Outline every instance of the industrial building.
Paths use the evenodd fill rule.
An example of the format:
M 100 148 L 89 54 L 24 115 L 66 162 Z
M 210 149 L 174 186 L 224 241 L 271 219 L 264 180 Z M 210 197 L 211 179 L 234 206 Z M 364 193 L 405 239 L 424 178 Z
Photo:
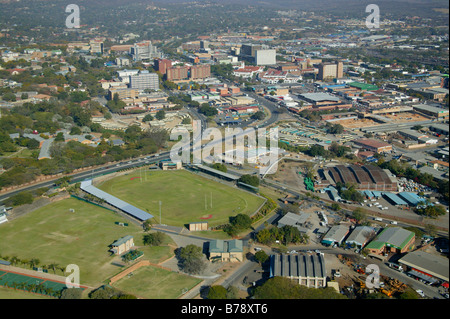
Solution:
M 330 228 L 328 232 L 326 233 L 321 242 L 322 244 L 327 245 L 332 245 L 336 244 L 337 245 L 341 245 L 344 239 L 349 232 L 349 228 L 347 225 L 339 224 L 341 225 L 336 225 Z
M 278 227 L 280 228 L 286 226 L 291 226 L 295 227 L 301 232 L 306 233 L 308 229 L 304 226 L 306 222 L 310 216 L 310 214 L 308 213 L 294 214 L 296 213 L 287 212 L 278 222 Z
M 384 170 L 376 166 L 370 165 L 360 166 L 351 164 L 350 166 L 338 165 L 334 167 L 321 169 L 319 170 L 319 174 L 324 182 L 319 182 L 318 186 L 323 185 L 335 185 L 340 182 L 344 185 L 347 184 L 352 184 L 356 185 L 357 189 L 365 190 L 388 191 L 397 191 L 398 185 L 396 179 L 390 175 Z
M 413 108 L 416 112 L 421 113 L 430 117 L 438 119 L 448 119 L 449 117 L 449 111 L 448 109 L 440 108 L 435 106 L 424 104 L 420 104 L 416 105 L 413 105 Z
M 394 253 L 403 253 L 407 252 L 413 248 L 415 240 L 415 235 L 413 232 L 397 227 L 387 227 L 372 241 L 366 246 L 366 247 L 371 255 L 378 256 L 385 254 Z
M 351 233 L 348 237 L 345 242 L 347 247 L 348 246 L 354 246 L 359 249 L 362 249 L 376 234 L 375 230 L 371 227 L 365 226 L 358 226 L 353 229 Z
M 363 138 L 363 139 L 354 140 L 353 143 L 367 150 L 372 151 L 379 153 L 389 152 L 392 151 L 392 145 L 388 143 L 379 140 Z
M 326 273 L 325 260 L 322 254 L 292 254 L 288 255 L 282 254 L 270 255 L 270 278 L 277 276 L 284 277 L 297 281 L 301 285 L 311 288 L 321 288 L 326 287 Z
M 414 277 L 424 280 L 429 283 L 441 283 L 448 286 L 449 278 L 449 262 L 448 258 L 439 256 L 422 251 L 417 250 L 412 252 L 407 253 L 405 256 L 398 260 L 398 263 L 406 269 L 406 273 Z

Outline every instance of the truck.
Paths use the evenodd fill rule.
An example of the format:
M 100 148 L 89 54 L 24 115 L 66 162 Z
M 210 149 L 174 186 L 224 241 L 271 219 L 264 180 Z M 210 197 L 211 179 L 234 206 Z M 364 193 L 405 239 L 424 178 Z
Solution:
M 390 263 L 387 263 L 388 267 L 399 271 L 402 272 L 404 271 L 403 267 L 400 265 L 392 262 L 388 262 Z
M 381 223 L 382 219 L 383 218 L 378 217 L 374 218 L 375 219 L 373 220 L 380 221 Z

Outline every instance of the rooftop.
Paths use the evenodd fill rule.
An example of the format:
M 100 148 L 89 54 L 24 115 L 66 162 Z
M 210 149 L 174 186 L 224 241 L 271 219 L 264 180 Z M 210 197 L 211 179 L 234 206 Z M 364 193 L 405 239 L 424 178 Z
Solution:
M 415 251 L 407 254 L 399 260 L 399 262 L 408 266 L 424 272 L 444 280 L 447 281 L 449 280 L 449 262 L 448 258 L 443 257 L 435 255 L 422 251 Z
M 371 242 L 368 244 L 367 248 L 377 249 L 381 249 L 384 245 L 392 246 L 396 248 L 403 249 L 406 245 L 415 235 L 413 232 L 397 227 L 387 227 Z

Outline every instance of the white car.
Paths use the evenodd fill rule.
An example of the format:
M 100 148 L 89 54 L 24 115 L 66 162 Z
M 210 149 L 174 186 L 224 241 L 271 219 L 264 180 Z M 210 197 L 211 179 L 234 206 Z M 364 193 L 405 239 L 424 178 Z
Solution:
M 423 299 L 425 296 L 425 295 L 422 290 L 418 289 L 416 291 Z

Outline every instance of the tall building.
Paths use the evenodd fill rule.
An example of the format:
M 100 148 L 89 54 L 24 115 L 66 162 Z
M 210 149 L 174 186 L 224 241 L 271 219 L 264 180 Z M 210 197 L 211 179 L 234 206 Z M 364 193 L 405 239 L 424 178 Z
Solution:
M 94 39 L 92 40 L 91 40 L 89 44 L 90 44 L 90 53 L 93 54 L 103 54 L 104 49 L 104 45 L 102 40 L 98 39 Z
M 258 65 L 275 65 L 276 63 L 276 51 L 275 49 L 271 49 L 269 50 L 256 50 L 255 55 L 255 64 Z
M 243 44 L 240 49 L 239 55 L 241 59 L 254 63 L 258 65 L 276 65 L 276 50 L 272 49 L 268 49 L 266 45 Z
M 167 68 L 166 73 L 166 79 L 169 81 L 178 81 L 188 79 L 188 67 L 186 66 L 177 66 L 173 67 Z
M 330 63 L 321 63 L 318 68 L 319 70 L 318 75 L 318 79 L 321 80 L 331 79 L 338 78 L 342 78 L 343 76 L 343 64 L 344 63 L 336 61 L 338 62 Z
M 165 59 L 156 59 L 155 58 L 154 63 L 155 70 L 159 72 L 164 75 L 166 74 L 168 68 L 172 67 L 172 61 Z
M 151 41 L 148 40 L 137 43 L 135 43 L 130 49 L 130 53 L 133 58 L 134 61 L 140 61 L 146 59 L 150 59 L 157 58 L 161 57 L 161 53 L 158 51 L 156 47 L 152 45 Z
M 134 89 L 143 90 L 148 89 L 155 90 L 159 90 L 159 76 L 155 73 L 150 73 L 147 71 L 142 71 L 138 74 L 130 76 L 130 88 Z
M 195 79 L 202 79 L 207 78 L 211 76 L 210 65 L 208 64 L 205 64 L 201 65 L 195 65 L 191 67 L 190 72 L 190 78 L 194 80 Z

